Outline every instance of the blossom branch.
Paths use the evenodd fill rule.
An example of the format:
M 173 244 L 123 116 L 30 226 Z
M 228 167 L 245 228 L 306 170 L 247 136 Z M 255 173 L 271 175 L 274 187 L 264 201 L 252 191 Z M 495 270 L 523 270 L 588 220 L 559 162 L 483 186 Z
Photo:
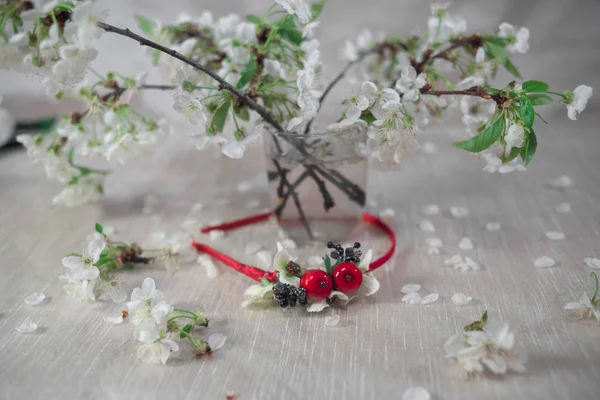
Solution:
M 417 63 L 414 59 L 412 63 L 417 73 L 422 73 L 426 65 L 432 62 L 436 59 L 448 59 L 450 52 L 456 49 L 466 46 L 480 47 L 482 45 L 483 39 L 480 35 L 476 34 L 471 35 L 473 36 L 465 37 L 460 37 L 455 39 L 451 42 L 449 47 L 435 54 L 434 55 L 433 50 L 429 49 L 424 53 L 422 62 Z
M 474 96 L 489 100 L 494 100 L 500 107 L 508 99 L 499 93 L 490 93 L 480 86 L 474 86 L 468 89 L 464 90 L 431 90 L 426 86 L 420 90 L 422 95 L 432 95 L 436 96 L 451 95 L 459 95 Z

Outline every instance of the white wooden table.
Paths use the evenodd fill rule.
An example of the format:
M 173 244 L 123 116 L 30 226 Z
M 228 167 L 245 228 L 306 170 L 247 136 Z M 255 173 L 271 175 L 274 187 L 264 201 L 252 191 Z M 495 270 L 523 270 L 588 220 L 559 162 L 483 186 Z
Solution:
M 553 126 L 538 127 L 539 152 L 527 172 L 494 176 L 481 172 L 482 163 L 449 145 L 463 130 L 457 125 L 432 127 L 424 140 L 431 140 L 439 148 L 436 155 L 418 154 L 395 173 L 372 173 L 368 192 L 378 208 L 393 207 L 397 214 L 393 224 L 398 234 L 399 250 L 391 263 L 377 274 L 382 284 L 377 296 L 312 316 L 299 310 L 284 312 L 275 307 L 252 312 L 239 307 L 249 280 L 221 267 L 219 279 L 209 280 L 200 265 L 187 266 L 173 275 L 158 267 L 144 267 L 122 275 L 127 290 L 139 285 L 144 277 L 151 276 L 172 303 L 183 308 L 206 307 L 211 322 L 205 333 L 221 332 L 228 337 L 226 345 L 211 358 L 194 359 L 186 346 L 164 366 L 142 365 L 137 361 L 130 326 L 109 326 L 102 317 L 120 309 L 111 302 L 80 304 L 68 301 L 57 278 L 63 271 L 60 257 L 81 247 L 96 221 L 116 227 L 122 239 L 143 241 L 152 230 L 176 231 L 189 216 L 190 206 L 201 200 L 208 207 L 195 217 L 205 222 L 248 214 L 245 203 L 257 197 L 266 205 L 266 187 L 259 177 L 251 191 L 241 195 L 236 189 L 239 182 L 257 177 L 265 169 L 259 151 L 239 162 L 197 153 L 188 138 L 175 136 L 152 159 L 139 160 L 109 179 L 106 198 L 96 204 L 69 210 L 52 207 L 50 198 L 60 189 L 20 151 L 0 154 L 0 399 L 223 399 L 227 392 L 237 393 L 240 399 L 396 399 L 409 386 L 424 386 L 438 399 L 596 399 L 600 385 L 600 326 L 594 322 L 579 322 L 562 310 L 564 305 L 592 288 L 583 257 L 600 256 L 599 233 L 600 167 L 599 104 L 596 96 L 577 123 L 568 122 L 563 106 L 550 107 L 543 115 Z M 473 21 L 474 28 L 490 29 L 503 19 L 532 28 L 531 55 L 520 63 L 522 74 L 553 82 L 558 89 L 585 83 L 599 88 L 598 5 L 596 1 L 512 1 L 458 2 L 454 10 Z M 466 383 L 457 378 L 442 349 L 443 342 L 487 309 L 491 317 L 508 322 L 529 354 L 528 372 Z M 378 0 L 379 8 L 356 0 L 332 1 L 324 13 L 320 36 L 327 39 L 323 53 L 327 62 L 335 62 L 335 50 L 345 35 L 355 36 L 359 25 L 408 33 L 416 21 L 426 21 L 427 6 L 415 1 Z M 417 229 L 422 205 L 437 203 L 447 212 L 431 218 L 448 256 L 455 253 L 460 237 L 469 236 L 474 242 L 473 257 L 485 267 L 479 272 L 462 273 L 443 266 L 444 257 L 428 257 L 424 241 L 429 235 Z M 113 0 L 113 23 L 133 26 L 130 16 L 134 11 L 167 20 L 175 15 L 175 5 L 197 13 L 192 1 L 154 2 Z M 102 46 L 112 47 L 112 57 L 100 59 L 98 69 L 119 69 L 131 74 L 148 64 L 139 46 L 106 36 Z M 248 262 L 256 261 L 243 253 L 243 243 L 256 236 L 274 251 L 277 227 L 267 224 L 231 233 L 220 246 L 235 248 L 233 254 Z M 407 306 L 400 302 L 403 283 L 421 283 L 424 292 L 438 292 L 442 298 L 430 306 Z M 40 91 L 12 73 L 0 72 L 0 89 L 8 104 L 17 105 L 18 90 L 34 95 Z M 212 1 L 202 2 L 219 13 L 256 11 L 255 1 Z M 575 184 L 564 193 L 545 188 L 544 183 L 562 174 L 570 175 Z M 449 299 L 456 291 L 471 295 L 476 301 L 465 308 L 455 307 Z M 42 306 L 25 306 L 24 296 L 38 290 L 49 296 Z M 37 333 L 23 336 L 14 329 L 28 317 L 39 325 Z M 450 206 L 467 206 L 471 214 L 462 221 L 447 216 Z M 532 262 L 544 254 L 557 259 L 557 267 L 536 269 Z M 147 215 L 141 211 L 148 193 L 159 199 L 154 213 Z M 566 240 L 551 243 L 543 234 L 550 229 L 565 232 Z M 169 106 L 165 99 L 146 98 L 146 106 L 159 111 Z M 324 318 L 335 312 L 342 317 L 337 328 L 324 327 Z M 555 205 L 570 201 L 573 212 L 557 215 Z M 487 232 L 483 226 L 493 220 L 503 224 L 498 232 Z M 137 52 L 132 61 L 115 66 L 115 60 Z M 44 110 L 15 109 L 21 116 Z M 218 198 L 230 198 L 228 205 Z

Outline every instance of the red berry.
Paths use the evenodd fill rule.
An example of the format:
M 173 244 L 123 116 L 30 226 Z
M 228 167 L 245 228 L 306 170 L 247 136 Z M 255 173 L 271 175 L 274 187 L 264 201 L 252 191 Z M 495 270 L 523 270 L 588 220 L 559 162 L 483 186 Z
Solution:
M 362 283 L 363 277 L 362 271 L 352 262 L 343 262 L 333 269 L 333 275 L 334 285 L 336 289 L 345 294 L 349 294 L 358 290 Z
M 319 301 L 326 299 L 332 291 L 333 286 L 331 278 L 327 273 L 321 270 L 309 270 L 302 275 L 300 283 L 300 287 L 306 291 L 306 295 L 312 300 Z

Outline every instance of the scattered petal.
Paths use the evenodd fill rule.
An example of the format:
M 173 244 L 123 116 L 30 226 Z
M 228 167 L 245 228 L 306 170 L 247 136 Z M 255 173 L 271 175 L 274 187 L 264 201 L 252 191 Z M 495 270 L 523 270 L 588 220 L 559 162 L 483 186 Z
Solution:
M 340 315 L 336 314 L 332 315 L 325 318 L 325 326 L 329 327 L 333 327 L 337 326 L 341 318 Z
M 218 270 L 211 257 L 205 254 L 200 254 L 197 259 L 197 263 L 204 267 L 206 269 L 206 273 L 207 277 L 213 279 L 217 277 L 218 275 Z
M 555 211 L 558 213 L 563 214 L 570 213 L 572 209 L 571 208 L 571 204 L 567 202 L 563 202 L 565 203 L 561 203 L 555 207 Z
M 270 251 L 266 250 L 261 250 L 254 256 L 256 257 L 258 261 L 259 267 L 263 268 L 267 268 L 271 266 L 273 259 L 273 255 Z
M 108 323 L 108 324 L 115 325 L 121 324 L 124 320 L 122 313 L 118 313 L 120 314 L 108 315 L 104 317 L 104 321 Z
M 572 180 L 569 176 L 565 175 L 562 175 L 557 178 L 551 181 L 547 182 L 547 186 L 554 189 L 559 190 L 564 190 L 571 186 L 572 184 Z
M 470 238 L 466 237 L 464 237 L 460 240 L 459 245 L 459 247 L 460 249 L 465 251 L 472 250 L 473 248 L 473 244 Z
M 431 294 L 426 296 L 421 299 L 421 303 L 422 305 L 426 305 L 431 304 L 437 301 L 439 297 L 439 294 L 437 293 L 433 293 Z
M 46 296 L 43 293 L 39 292 L 34 292 L 27 296 L 24 300 L 25 304 L 32 306 L 37 305 L 41 303 L 45 300 Z
M 429 247 L 428 250 L 428 255 L 431 256 L 436 256 L 440 254 L 440 249 L 437 247 Z
M 479 264 L 469 257 L 465 257 L 465 261 L 467 265 L 470 269 L 477 270 L 478 270 L 481 268 Z
M 425 389 L 421 387 L 412 387 L 408 389 L 402 394 L 402 400 L 430 400 L 431 396 L 429 392 Z
M 407 294 L 417 292 L 421 289 L 421 285 L 417 284 L 410 283 L 404 285 L 401 290 L 401 293 Z
M 296 242 L 292 239 L 290 239 L 288 238 L 281 241 L 282 246 L 286 249 L 296 249 L 297 247 L 297 246 Z
M 191 211 L 193 213 L 197 213 L 203 209 L 204 208 L 204 204 L 202 202 L 198 202 L 193 205 L 192 204 Z
M 242 182 L 237 185 L 237 191 L 241 193 L 245 193 L 251 190 L 254 185 L 253 181 L 249 180 L 251 181 L 246 181 Z
M 396 213 L 395 212 L 392 208 L 387 208 L 379 212 L 379 216 L 383 218 L 391 218 L 395 217 Z
M 26 334 L 33 333 L 36 329 L 37 331 L 37 324 L 28 319 L 20 325 L 16 327 L 17 332 L 24 334 Z
M 600 259 L 596 258 L 585 258 L 584 261 L 591 269 L 600 269 Z
M 443 243 L 442 240 L 436 237 L 430 237 L 425 240 L 426 244 L 430 247 L 436 248 L 440 248 L 443 247 Z
M 429 216 L 439 214 L 440 210 L 440 208 L 438 205 L 434 204 L 430 204 L 423 207 L 421 211 L 422 213 L 423 214 Z
M 464 295 L 466 294 L 460 293 L 455 293 L 451 298 L 452 303 L 455 305 L 460 306 L 464 306 L 471 302 L 473 297 L 469 296 Z
M 435 232 L 435 228 L 433 224 L 430 220 L 425 219 L 425 220 L 420 221 L 419 226 L 420 229 L 424 232 Z
M 126 301 L 128 296 L 127 295 L 119 286 L 112 286 L 108 291 L 109 296 L 113 302 L 118 304 L 122 303 Z
M 456 218 L 461 219 L 467 217 L 469 214 L 469 210 L 465 207 L 459 207 L 455 206 L 450 208 L 450 213 Z
M 407 294 L 400 300 L 404 303 L 411 304 L 420 304 L 422 299 L 420 295 L 416 292 L 412 292 Z
M 534 265 L 535 267 L 542 268 L 546 268 L 554 266 L 556 263 L 556 261 L 550 257 L 547 256 L 543 256 L 534 261 Z
M 217 241 L 221 239 L 225 236 L 225 232 L 222 230 L 213 230 L 209 232 L 209 236 L 211 241 Z
M 490 232 L 494 232 L 500 230 L 501 226 L 502 225 L 498 222 L 490 222 L 486 224 L 486 230 Z
M 226 341 L 227 337 L 224 335 L 220 333 L 214 333 L 209 336 L 207 341 L 209 346 L 212 351 L 216 351 L 222 348 L 224 345 Z
M 556 241 L 563 240 L 565 237 L 564 233 L 556 231 L 549 231 L 547 232 L 546 233 L 546 237 L 551 240 Z
M 250 242 L 248 242 L 245 247 L 245 253 L 248 255 L 253 255 L 257 253 L 262 247 L 261 243 L 252 241 Z

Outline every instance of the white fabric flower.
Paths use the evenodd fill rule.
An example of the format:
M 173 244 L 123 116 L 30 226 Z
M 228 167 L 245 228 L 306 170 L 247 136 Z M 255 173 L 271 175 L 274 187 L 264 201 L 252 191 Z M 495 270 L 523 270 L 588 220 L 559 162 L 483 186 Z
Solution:
M 308 312 L 321 312 L 331 304 L 336 298 L 346 302 L 350 300 L 348 296 L 341 292 L 333 290 L 325 300 L 312 302 L 307 309 Z M 363 281 L 364 283 L 364 278 Z
M 420 89 L 427 84 L 426 76 L 422 73 L 417 76 L 416 70 L 411 66 L 402 68 L 401 77 L 396 83 L 396 87 L 399 92 L 403 94 L 402 99 L 408 101 L 415 101 L 419 99 L 420 93 Z
M 288 13 L 292 15 L 296 15 L 298 19 L 301 23 L 305 24 L 309 23 L 312 17 L 310 8 L 308 4 L 303 0 L 275 0 L 275 2 L 282 6 Z
M 260 303 L 267 299 L 272 299 L 273 297 L 272 285 L 255 284 L 251 286 L 246 290 L 244 295 L 248 298 L 242 303 L 242 307 L 247 307 L 251 305 L 251 304 Z
M 518 29 L 512 25 L 508 23 L 501 23 L 499 27 L 499 31 L 498 36 L 510 39 L 510 43 L 506 46 L 506 50 L 511 54 L 519 53 L 524 54 L 528 53 L 529 47 L 529 43 L 528 43 L 530 34 L 528 29 L 526 27 L 522 27 Z
M 587 105 L 588 99 L 592 96 L 593 90 L 591 87 L 584 85 L 580 85 L 573 90 L 573 98 L 571 102 L 566 105 L 568 113 L 568 117 L 572 120 L 576 120 L 577 114 L 583 112 Z
M 154 323 L 146 323 L 136 330 L 135 339 L 141 342 L 143 344 L 138 348 L 137 355 L 140 360 L 145 363 L 157 363 L 165 364 L 170 356 L 171 352 L 175 352 L 179 350 L 179 344 L 165 334 L 163 329 L 159 328 Z
M 358 266 L 358 267 L 363 273 L 363 280 L 357 292 L 357 295 L 365 296 L 369 296 L 373 295 L 379 291 L 380 285 L 379 281 L 372 275 L 374 274 L 368 272 L 373 255 L 372 249 L 369 249 L 363 256 Z
M 86 248 L 82 250 L 81 256 L 68 256 L 63 258 L 62 264 L 71 271 L 73 278 L 80 280 L 92 280 L 97 278 L 99 274 L 98 268 L 94 266 L 98 261 L 102 252 L 105 248 L 106 244 L 103 238 L 95 238 L 89 242 Z
M 277 245 L 278 251 L 273 260 L 273 268 L 278 271 L 278 278 L 279 282 L 280 282 L 296 286 L 298 286 L 300 282 L 300 277 L 295 276 L 291 274 L 287 271 L 287 267 L 288 263 L 294 261 L 288 252 L 282 244 L 278 242 Z
M 596 318 L 597 321 L 600 322 L 600 309 L 597 304 L 593 304 L 589 296 L 584 292 L 582 296 L 578 302 L 571 302 L 565 305 L 564 309 L 569 311 L 573 311 L 578 313 L 581 319 L 587 319 Z
M 511 147 L 521 148 L 524 144 L 525 140 L 525 131 L 523 126 L 519 124 L 512 124 L 508 129 L 504 139 Z

